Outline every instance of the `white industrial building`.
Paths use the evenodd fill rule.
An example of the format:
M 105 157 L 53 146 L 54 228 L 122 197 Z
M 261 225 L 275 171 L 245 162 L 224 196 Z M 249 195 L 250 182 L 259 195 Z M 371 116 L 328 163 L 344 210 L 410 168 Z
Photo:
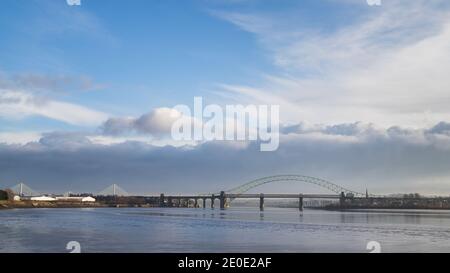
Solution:
M 33 201 L 47 201 L 45 202 L 52 201 L 56 201 L 56 198 L 45 196 L 41 196 L 37 197 L 31 197 L 30 200 Z
M 55 200 L 58 201 L 75 202 L 95 202 L 96 200 L 95 198 L 88 196 L 86 197 L 56 197 Z
M 15 196 L 14 199 L 15 201 L 26 200 L 36 201 L 49 202 L 59 201 L 66 202 L 94 202 L 97 200 L 94 198 L 89 196 L 85 197 L 52 197 L 43 195 L 43 196 L 32 197 L 26 198 L 28 197 L 23 197 Z

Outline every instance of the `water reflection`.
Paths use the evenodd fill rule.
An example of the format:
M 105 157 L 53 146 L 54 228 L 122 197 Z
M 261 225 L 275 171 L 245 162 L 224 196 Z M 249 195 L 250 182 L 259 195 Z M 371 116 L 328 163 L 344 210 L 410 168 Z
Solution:
M 360 211 L 331 211 L 313 210 L 283 209 L 265 208 L 264 212 L 255 208 L 232 208 L 225 210 L 213 210 L 174 208 L 115 208 L 111 209 L 54 209 L 8 210 L 0 211 L 0 252 L 65 252 L 65 244 L 70 241 L 80 241 L 85 252 L 243 252 L 366 252 L 365 245 L 370 240 L 381 242 L 383 252 L 412 252 L 416 251 L 443 252 L 450 252 L 450 213 L 446 211 L 400 211 L 396 210 Z

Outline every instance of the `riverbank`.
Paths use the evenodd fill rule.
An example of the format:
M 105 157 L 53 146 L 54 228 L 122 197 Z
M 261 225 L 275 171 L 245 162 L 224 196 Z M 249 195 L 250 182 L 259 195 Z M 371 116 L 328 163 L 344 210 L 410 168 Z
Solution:
M 52 201 L 52 202 L 39 201 L 39 202 L 34 201 L 30 201 L 0 201 L 0 209 L 10 209 L 45 208 L 97 208 L 120 207 L 152 207 L 149 205 L 124 204 L 93 202 L 56 202 Z
M 0 209 L 5 209 L 28 208 L 85 208 L 108 207 L 108 205 L 95 202 L 83 203 L 79 202 L 45 202 L 39 201 L 41 202 L 31 201 L 0 201 Z
M 43 201 L 32 201 L 28 200 L 24 201 L 14 201 L 0 200 L 0 210 L 5 209 L 21 209 L 44 208 L 95 208 L 130 207 L 143 208 L 158 207 L 157 205 L 151 204 L 118 203 L 102 202 L 81 202 L 53 201 L 49 202 Z M 450 210 L 449 208 L 432 206 L 405 206 L 401 207 L 395 206 L 376 207 L 372 206 L 349 206 L 341 207 L 338 205 L 319 207 L 304 207 L 310 209 L 337 211 L 360 211 L 362 210 L 373 211 L 385 209 L 396 210 L 446 210 Z M 271 206 L 278 208 L 298 208 L 293 206 Z M 252 205 L 247 207 L 253 207 Z

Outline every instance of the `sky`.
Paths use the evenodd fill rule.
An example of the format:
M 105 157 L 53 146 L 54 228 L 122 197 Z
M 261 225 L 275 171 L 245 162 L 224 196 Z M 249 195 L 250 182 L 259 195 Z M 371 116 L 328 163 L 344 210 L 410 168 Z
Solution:
M 82 0 L 79 6 L 69 6 L 65 0 L 3 0 L 0 12 L 0 188 L 23 182 L 39 192 L 98 192 L 115 182 L 128 192 L 142 194 L 215 192 L 228 189 L 261 177 L 280 174 L 300 174 L 322 178 L 356 191 L 379 194 L 405 192 L 450 195 L 450 36 L 450 3 L 445 0 L 383 0 L 380 6 L 371 6 L 364 0 L 214 0 L 158 1 Z M 258 141 L 208 141 L 185 143 L 173 141 L 168 135 L 173 119 L 173 107 L 180 104 L 193 105 L 194 97 L 202 97 L 206 104 L 280 105 L 280 147 L 274 152 L 260 152 Z M 263 187 L 255 191 L 286 192 L 323 192 L 320 188 L 300 183 L 282 183 Z

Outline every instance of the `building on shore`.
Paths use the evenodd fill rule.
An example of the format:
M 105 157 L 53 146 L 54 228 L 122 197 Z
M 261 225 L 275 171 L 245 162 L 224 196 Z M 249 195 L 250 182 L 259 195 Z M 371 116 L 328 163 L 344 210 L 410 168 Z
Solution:
M 25 197 L 15 196 L 14 201 L 24 201 L 28 200 L 32 201 L 51 202 L 74 202 L 72 203 L 81 202 L 89 202 L 91 203 L 96 202 L 96 199 L 90 196 L 70 197 L 55 197 L 43 195 L 41 196 L 29 197 Z
M 47 202 L 56 201 L 57 199 L 52 197 L 44 196 L 40 196 L 36 197 L 31 197 L 30 200 L 33 201 L 40 201 Z
M 90 196 L 81 196 L 79 197 L 55 197 L 56 201 L 71 202 L 96 202 L 96 199 Z

